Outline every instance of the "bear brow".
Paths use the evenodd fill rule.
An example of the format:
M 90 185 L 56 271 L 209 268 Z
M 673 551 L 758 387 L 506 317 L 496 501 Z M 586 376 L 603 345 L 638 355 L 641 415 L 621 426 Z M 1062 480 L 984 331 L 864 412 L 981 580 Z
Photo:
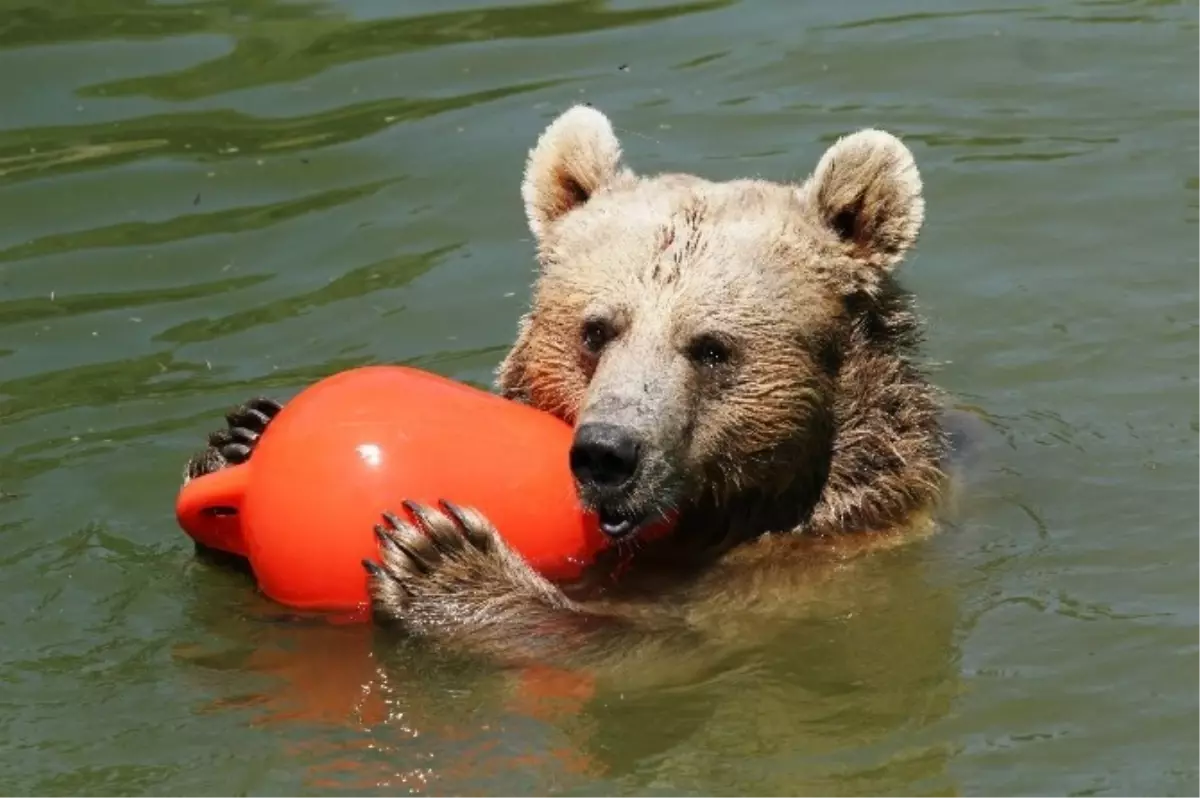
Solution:
M 694 256 L 703 250 L 705 242 L 705 224 L 709 209 L 706 201 L 700 197 L 694 197 L 682 208 L 680 213 L 685 230 L 686 237 L 682 252 L 676 251 L 676 262 L 678 263 L 682 257 L 690 257 Z
M 665 286 L 673 283 L 679 278 L 680 272 L 680 266 L 678 257 L 669 259 L 658 257 L 654 261 L 650 271 L 649 278 L 652 281 Z
M 669 222 L 657 228 L 656 235 L 657 247 L 650 270 L 649 277 L 650 281 L 666 285 L 673 283 L 679 276 L 679 254 L 676 250 L 671 258 L 663 257 L 672 248 L 676 240 L 676 229 L 673 223 Z
M 693 257 L 702 252 L 706 244 L 704 224 L 708 209 L 708 205 L 702 198 L 694 197 L 681 206 L 668 222 L 656 230 L 657 254 L 649 276 L 651 280 L 664 284 L 670 284 L 679 278 L 684 260 Z M 684 232 L 683 246 L 676 246 L 680 226 Z M 670 249 L 672 257 L 668 260 L 660 257 Z

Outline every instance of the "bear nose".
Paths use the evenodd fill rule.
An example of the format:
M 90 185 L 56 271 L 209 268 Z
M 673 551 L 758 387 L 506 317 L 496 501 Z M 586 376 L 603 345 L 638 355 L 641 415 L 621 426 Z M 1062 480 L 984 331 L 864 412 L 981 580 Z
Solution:
M 640 440 L 626 429 L 612 424 L 598 423 L 586 423 L 577 429 L 569 455 L 571 471 L 581 484 L 602 488 L 618 488 L 628 482 L 634 475 L 638 467 L 641 448 Z

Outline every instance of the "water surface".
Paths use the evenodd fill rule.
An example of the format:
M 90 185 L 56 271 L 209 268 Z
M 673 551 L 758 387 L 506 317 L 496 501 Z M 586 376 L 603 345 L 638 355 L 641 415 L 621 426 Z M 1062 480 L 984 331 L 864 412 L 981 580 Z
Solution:
M 49 2 L 0 2 L 0 562 L 4 563 L 0 781 L 13 793 L 308 793 L 1197 794 L 1197 13 L 1195 3 L 1125 0 L 1031 3 L 929 2 L 435 2 L 232 0 Z M 805 617 L 761 645 L 660 690 L 587 689 L 567 674 L 510 672 L 375 646 L 363 630 L 279 622 L 241 575 L 197 562 L 171 514 L 181 464 L 228 406 L 258 391 L 286 397 L 318 377 L 356 364 L 404 361 L 483 386 L 511 340 L 532 279 L 532 251 L 517 192 L 525 152 L 554 114 L 580 100 L 609 112 L 637 169 L 801 179 L 835 137 L 867 125 L 892 129 L 912 145 L 927 184 L 928 226 L 904 273 L 932 324 L 928 351 L 939 382 L 986 423 L 959 522 L 936 539 L 850 567 Z

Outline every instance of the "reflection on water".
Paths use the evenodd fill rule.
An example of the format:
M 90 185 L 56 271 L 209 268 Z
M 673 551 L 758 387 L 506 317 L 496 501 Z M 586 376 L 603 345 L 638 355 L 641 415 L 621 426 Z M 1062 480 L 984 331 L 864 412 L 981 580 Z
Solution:
M 1197 6 L 1179 0 L 1056 0 L 1037 4 L 708 2 L 278 0 L 90 1 L 6 2 L 0 44 L 0 168 L 0 561 L 5 567 L 0 731 L 10 743 L 4 783 L 20 793 L 348 793 L 1193 794 L 1197 791 L 1197 316 Z M 182 463 L 229 405 L 260 392 L 285 398 L 327 373 L 371 362 L 405 362 L 485 386 L 526 305 L 534 261 L 517 191 L 525 152 L 554 113 L 585 100 L 611 114 L 635 168 L 800 180 L 830 140 L 864 125 L 892 129 L 912 144 L 927 188 L 928 227 L 904 276 L 931 322 L 927 356 L 961 416 L 963 490 L 942 536 L 810 578 L 787 622 L 729 614 L 729 645 L 632 674 L 500 669 L 373 635 L 370 629 L 288 616 L 255 594 L 247 575 L 195 558 L 170 511 Z
M 231 619 L 227 600 L 210 607 L 199 594 L 192 612 L 204 643 L 175 645 L 172 656 L 179 667 L 220 696 L 198 708 L 201 716 L 241 712 L 252 726 L 282 735 L 304 790 L 366 791 L 406 788 L 458 794 L 494 791 L 497 778 L 516 793 L 579 789 L 630 792 L 752 791 L 756 794 L 875 794 L 919 787 L 921 792 L 957 790 L 948 765 L 953 748 L 928 738 L 928 726 L 948 713 L 960 687 L 955 639 L 956 592 L 930 582 L 920 557 L 903 551 L 848 567 L 833 592 L 813 601 L 806 617 L 779 625 L 764 643 L 713 656 L 704 678 L 658 684 L 536 666 L 497 671 L 488 665 L 376 637 L 368 627 L 295 617 L 264 602 L 242 601 L 243 613 Z M 845 750 L 876 750 L 895 734 L 909 740 L 905 750 L 888 756 L 887 768 L 862 768 Z M 763 636 L 750 621 L 744 624 L 747 639 Z M 231 692 L 232 686 L 254 684 L 245 692 Z

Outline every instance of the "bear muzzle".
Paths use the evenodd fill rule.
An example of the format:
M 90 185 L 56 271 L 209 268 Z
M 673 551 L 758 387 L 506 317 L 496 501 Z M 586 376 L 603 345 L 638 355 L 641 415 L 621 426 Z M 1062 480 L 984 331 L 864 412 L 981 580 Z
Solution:
M 602 532 L 614 538 L 621 538 L 633 533 L 639 525 L 636 515 L 619 509 L 626 503 L 639 468 L 644 447 L 641 439 L 635 432 L 625 427 L 608 423 L 594 422 L 583 424 L 577 429 L 569 455 L 571 468 L 584 502 L 598 512 Z

